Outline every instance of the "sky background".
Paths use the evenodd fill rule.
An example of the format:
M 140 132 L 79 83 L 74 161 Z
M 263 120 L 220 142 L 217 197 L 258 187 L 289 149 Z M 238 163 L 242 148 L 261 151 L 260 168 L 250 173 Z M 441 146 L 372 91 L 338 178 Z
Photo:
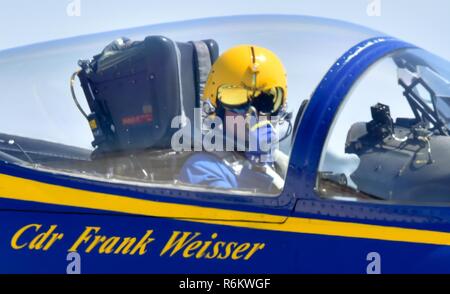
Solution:
M 40 42 L 74 36 L 172 21 L 218 16 L 245 14 L 294 14 L 318 16 L 344 20 L 373 28 L 414 43 L 450 60 L 450 1 L 446 0 L 300 0 L 236 0 L 218 1 L 206 0 L 176 1 L 164 0 L 49 0 L 0 0 L 0 50 Z

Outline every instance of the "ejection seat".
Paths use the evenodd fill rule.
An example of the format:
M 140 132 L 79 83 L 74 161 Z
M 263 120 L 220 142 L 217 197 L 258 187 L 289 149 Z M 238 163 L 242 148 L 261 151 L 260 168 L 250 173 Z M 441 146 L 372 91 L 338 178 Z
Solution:
M 78 75 L 92 113 L 86 116 L 91 126 L 95 138 L 93 145 L 96 149 L 92 155 L 92 164 L 96 170 L 116 177 L 156 181 L 173 181 L 191 152 L 175 152 L 171 146 L 173 134 L 178 130 L 171 127 L 171 122 L 176 115 L 184 116 L 191 123 L 190 138 L 184 138 L 192 141 L 194 130 L 200 131 L 201 105 L 201 96 L 212 65 L 218 57 L 219 53 L 218 43 L 213 40 L 179 43 L 162 36 L 151 36 L 140 42 L 132 42 L 127 39 L 120 41 L 120 47 L 116 40 L 112 43 L 99 55 L 95 56 L 93 61 L 80 61 L 81 70 Z

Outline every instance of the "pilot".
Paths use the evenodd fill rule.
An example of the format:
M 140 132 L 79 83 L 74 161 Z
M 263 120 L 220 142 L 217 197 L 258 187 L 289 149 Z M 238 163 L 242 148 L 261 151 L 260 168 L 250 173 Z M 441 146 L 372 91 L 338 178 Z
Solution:
M 283 162 L 287 162 L 287 157 L 278 150 L 279 137 L 275 125 L 280 125 L 285 120 L 289 120 L 286 110 L 287 102 L 287 81 L 285 69 L 279 58 L 272 52 L 265 48 L 249 45 L 242 45 L 233 48 L 221 55 L 212 68 L 207 81 L 202 99 L 204 114 L 215 122 L 214 130 L 220 129 L 221 138 L 214 138 L 224 144 L 222 149 L 227 151 L 196 152 L 184 164 L 179 175 L 179 180 L 186 183 L 224 189 L 246 189 L 266 191 L 278 191 L 284 186 L 284 177 L 283 164 L 277 164 L 277 160 Z M 234 147 L 231 152 L 228 148 L 230 145 Z

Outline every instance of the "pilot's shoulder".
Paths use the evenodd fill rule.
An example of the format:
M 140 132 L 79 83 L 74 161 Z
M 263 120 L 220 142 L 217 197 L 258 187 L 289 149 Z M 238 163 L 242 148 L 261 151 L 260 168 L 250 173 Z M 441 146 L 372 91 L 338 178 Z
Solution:
M 219 188 L 237 188 L 237 183 L 236 177 L 233 173 L 223 162 L 221 158 L 210 153 L 202 152 L 197 152 L 191 156 L 185 163 L 179 174 L 179 180 L 187 183 Z
M 183 167 L 183 169 L 200 170 L 204 171 L 211 170 L 216 172 L 225 168 L 226 169 L 220 157 L 217 156 L 208 152 L 196 152 L 188 158 Z

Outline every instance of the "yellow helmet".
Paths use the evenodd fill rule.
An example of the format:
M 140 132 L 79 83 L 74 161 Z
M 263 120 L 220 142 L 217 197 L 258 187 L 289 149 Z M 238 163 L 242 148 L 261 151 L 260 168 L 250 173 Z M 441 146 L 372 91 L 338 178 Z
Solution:
M 210 102 L 210 104 L 216 108 L 220 106 L 231 109 L 238 109 L 252 106 L 260 113 L 271 115 L 275 115 L 287 105 L 287 77 L 285 69 L 279 58 L 271 51 L 265 48 L 251 45 L 241 45 L 228 50 L 222 54 L 213 65 L 207 81 L 202 99 Z

